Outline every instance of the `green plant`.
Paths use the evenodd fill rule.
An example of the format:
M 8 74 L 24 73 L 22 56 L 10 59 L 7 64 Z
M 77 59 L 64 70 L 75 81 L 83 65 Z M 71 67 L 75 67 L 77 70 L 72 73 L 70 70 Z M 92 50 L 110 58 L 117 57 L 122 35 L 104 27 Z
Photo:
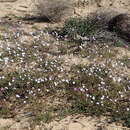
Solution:
M 87 17 L 89 18 L 72 18 L 66 21 L 64 26 L 62 30 L 61 29 L 61 33 L 60 35 L 66 36 L 72 39 L 76 39 L 77 37 L 77 35 L 79 35 L 83 37 L 86 36 L 93 35 L 98 28 L 99 30 L 100 26 L 99 21 L 94 17 L 95 18 L 91 18 Z
M 125 120 L 124 125 L 128 127 L 130 127 L 130 111 L 127 116 L 123 118 Z
M 75 99 L 74 106 L 76 105 L 76 108 L 80 110 L 79 111 L 84 113 L 85 112 L 91 114 L 100 116 L 101 115 L 106 115 L 108 114 L 112 116 L 113 117 L 115 116 L 121 119 L 122 115 L 122 114 L 126 117 L 128 117 L 130 103 L 129 105 L 129 80 L 123 81 L 120 83 L 119 83 L 115 81 L 114 82 L 112 78 L 109 78 L 109 74 L 111 73 L 108 69 L 103 67 L 99 65 L 92 65 L 88 66 L 76 65 L 78 66 L 73 66 L 71 69 L 71 79 L 69 83 L 68 91 L 73 95 Z
M 45 113 L 37 115 L 36 116 L 35 121 L 38 123 L 42 122 L 41 121 L 45 123 L 47 123 L 51 121 L 53 117 L 50 112 L 45 112 Z
M 124 43 L 120 41 L 116 41 L 118 42 L 114 42 L 113 45 L 117 47 L 121 47 L 124 46 Z
M 5 117 L 9 115 L 10 115 L 10 110 L 6 107 L 0 107 L 0 117 Z
M 123 65 L 126 65 L 129 69 L 130 67 L 130 58 L 128 56 L 124 56 L 123 58 L 119 60 L 121 62 L 125 64 Z

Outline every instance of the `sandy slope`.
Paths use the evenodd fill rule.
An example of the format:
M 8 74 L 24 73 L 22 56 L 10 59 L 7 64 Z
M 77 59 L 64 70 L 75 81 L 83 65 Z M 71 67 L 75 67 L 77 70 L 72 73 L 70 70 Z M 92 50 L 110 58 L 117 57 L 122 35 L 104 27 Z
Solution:
M 69 116 L 58 122 L 59 121 L 54 121 L 48 124 L 44 124 L 38 125 L 34 127 L 34 130 L 129 130 L 128 128 L 122 127 L 121 126 L 114 123 L 112 124 L 108 124 L 105 118 L 98 119 L 95 117 L 96 118 L 90 117 L 86 117 L 79 115 L 77 116 Z M 22 117 L 20 121 L 21 122 L 17 122 L 12 119 L 0 119 L 0 130 L 29 130 L 31 129 L 27 119 L 23 117 Z
M 74 12 L 79 15 L 84 16 L 91 12 L 100 11 L 112 12 L 112 15 L 114 11 L 115 13 L 113 14 L 124 13 L 129 13 L 130 11 L 130 1 L 128 0 L 74 0 L 74 1 L 76 4 L 75 10 Z M 22 15 L 27 14 L 31 12 L 32 15 L 34 13 L 32 9 L 33 9 L 34 5 L 33 5 L 31 0 L 0 0 L 0 16 L 4 16 L 11 13 L 12 14 L 18 15 Z

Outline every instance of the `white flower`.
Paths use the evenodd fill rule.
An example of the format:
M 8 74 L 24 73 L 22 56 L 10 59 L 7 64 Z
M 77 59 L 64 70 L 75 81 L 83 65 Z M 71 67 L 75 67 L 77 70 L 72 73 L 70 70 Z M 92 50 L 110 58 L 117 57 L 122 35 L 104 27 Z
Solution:
M 105 85 L 105 82 L 101 81 L 101 84 L 104 85 Z
M 130 111 L 130 108 L 126 108 L 127 111 Z
M 119 82 L 122 80 L 120 77 L 116 80 Z
M 11 86 L 12 85 L 9 81 L 8 85 Z
M 101 103 L 97 102 L 95 103 L 98 105 Z
M 124 96 L 124 95 L 120 95 L 122 99 Z
M 8 63 L 9 59 L 10 58 L 6 57 L 4 59 L 6 65 Z
M 74 80 L 72 83 L 75 84 Z
M 80 88 L 81 93 L 82 92 L 84 92 L 86 91 L 82 88 Z
M 92 99 L 95 100 L 95 96 L 93 96 Z
M 101 98 L 101 100 L 104 100 L 105 96 L 103 95 Z
M 122 67 L 124 64 L 125 63 L 121 63 Z
M 23 103 L 26 103 L 26 101 L 23 101 Z
M 20 98 L 20 95 L 16 94 L 16 98 Z
M 38 91 L 41 91 L 41 89 L 38 89 Z
M 86 94 L 86 97 L 89 97 L 89 94 Z

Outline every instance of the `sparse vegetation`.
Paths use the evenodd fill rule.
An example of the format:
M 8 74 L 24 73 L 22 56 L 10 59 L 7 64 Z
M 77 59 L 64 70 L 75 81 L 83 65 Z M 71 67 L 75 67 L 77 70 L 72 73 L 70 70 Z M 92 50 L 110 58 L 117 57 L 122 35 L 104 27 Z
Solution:
M 121 62 L 125 64 L 129 69 L 130 67 L 130 58 L 127 56 L 125 56 L 121 59 L 120 60 Z
M 8 107 L 1 107 L 0 110 L 0 117 L 9 117 L 11 115 L 10 111 Z
M 77 102 L 78 100 L 80 110 L 87 113 L 99 115 L 105 114 L 119 116 L 121 120 L 121 118 L 122 114 L 126 118 L 129 113 L 129 105 L 130 107 L 129 100 L 129 84 L 130 80 L 128 79 L 124 81 L 124 79 L 118 77 L 113 77 L 112 74 L 111 70 L 108 70 L 108 69 L 101 66 L 94 65 L 86 66 L 79 65 L 77 66 L 72 66 L 71 70 L 72 74 L 71 81 L 70 79 L 68 90 L 69 88 L 71 93 L 72 91 L 72 95 L 75 95 L 76 101 Z
M 129 118 L 130 110 L 130 80 L 129 71 L 124 73 L 124 69 L 129 70 L 129 56 L 121 59 L 117 59 L 118 51 L 114 50 L 115 40 L 107 39 L 105 34 L 100 41 L 96 40 L 95 36 L 101 28 L 101 24 L 98 25 L 98 21 L 88 19 L 72 18 L 66 22 L 62 29 L 52 33 L 60 33 L 55 38 L 50 35 L 50 31 L 43 29 L 38 29 L 33 24 L 31 28 L 35 31 L 25 33 L 19 26 L 17 27 L 21 29 L 12 31 L 14 25 L 10 24 L 8 32 L 2 29 L 1 32 L 1 39 L 2 43 L 0 47 L 0 63 L 1 67 L 0 72 L 0 101 L 2 102 L 0 105 L 0 116 L 5 117 L 12 114 L 13 115 L 17 114 L 16 109 L 23 109 L 23 110 L 34 114 L 33 122 L 38 124 L 41 122 L 48 123 L 55 119 L 61 119 L 68 115 L 82 113 L 87 115 L 106 116 L 111 116 L 114 121 L 123 121 L 123 125 L 130 127 L 130 116 Z M 31 37 L 31 40 L 27 42 L 23 39 L 20 38 L 24 36 L 27 37 Z M 74 56 L 70 59 L 65 57 L 68 56 Z M 77 40 L 79 35 L 82 40 Z M 104 42 L 105 37 L 108 41 Z M 85 37 L 89 37 L 89 39 L 84 39 Z M 49 40 L 45 38 L 49 36 Z M 74 60 L 75 56 L 78 60 Z M 64 37 L 62 39 L 59 35 Z M 31 44 L 25 44 L 29 42 Z
M 92 16 L 94 17 L 80 18 L 71 18 L 66 21 L 63 27 L 60 31 L 54 31 L 53 35 L 54 34 L 59 36 L 59 38 L 69 38 L 69 39 L 74 41 L 77 40 L 81 40 L 82 37 L 86 37 L 86 41 L 88 38 L 88 41 L 90 36 L 92 37 L 97 31 L 101 29 L 101 26 L 103 29 L 104 24 L 103 26 L 103 22 L 101 25 L 101 23 L 96 16 Z
M 35 121 L 39 123 L 41 123 L 41 121 L 46 123 L 50 122 L 53 118 L 51 114 L 52 113 L 47 112 L 39 115 L 36 115 Z
M 99 24 L 96 18 L 94 19 L 85 18 L 87 19 L 82 18 L 84 19 L 80 18 L 72 18 L 67 21 L 66 22 L 64 26 L 62 32 L 63 30 L 63 35 L 67 35 L 68 37 L 75 38 L 77 34 L 78 35 L 79 35 L 83 37 L 86 36 L 93 35 L 98 28 L 99 28 Z

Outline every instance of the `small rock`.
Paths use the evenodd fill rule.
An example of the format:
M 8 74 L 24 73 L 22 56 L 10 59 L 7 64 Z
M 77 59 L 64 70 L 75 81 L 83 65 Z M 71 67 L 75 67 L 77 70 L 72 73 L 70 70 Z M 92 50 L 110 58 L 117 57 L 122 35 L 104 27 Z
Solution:
M 130 41 L 130 14 L 121 14 L 119 15 L 118 15 L 111 19 L 108 24 L 108 29 L 111 31 L 115 31 L 123 38 L 128 41 Z

